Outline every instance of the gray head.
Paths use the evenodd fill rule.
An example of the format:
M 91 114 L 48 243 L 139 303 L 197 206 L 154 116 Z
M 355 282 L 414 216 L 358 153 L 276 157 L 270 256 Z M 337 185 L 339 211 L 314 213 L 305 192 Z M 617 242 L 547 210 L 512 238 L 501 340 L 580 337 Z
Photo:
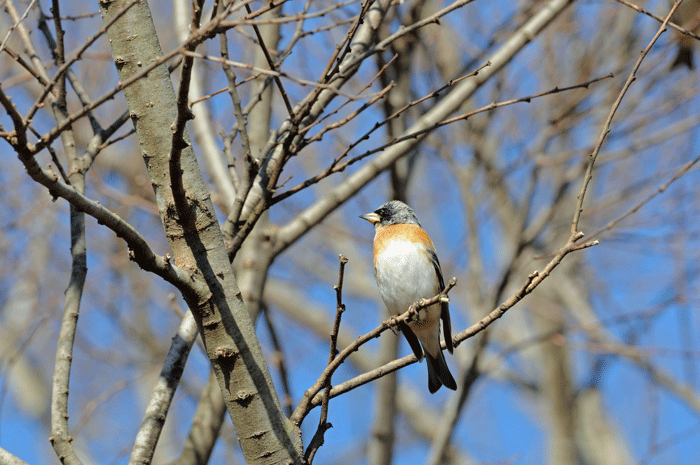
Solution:
M 402 202 L 397 200 L 392 200 L 380 206 L 378 209 L 371 213 L 359 217 L 362 218 L 376 225 L 386 226 L 396 224 L 414 224 L 420 226 L 420 224 L 413 210 L 408 206 Z

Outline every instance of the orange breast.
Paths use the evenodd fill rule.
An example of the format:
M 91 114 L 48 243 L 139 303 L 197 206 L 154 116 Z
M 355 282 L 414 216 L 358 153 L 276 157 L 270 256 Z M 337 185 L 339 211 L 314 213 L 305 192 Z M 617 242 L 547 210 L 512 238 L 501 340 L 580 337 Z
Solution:
M 374 252 L 375 268 L 377 258 L 387 247 L 393 240 L 402 240 L 415 242 L 423 244 L 427 248 L 434 248 L 433 244 L 429 236 L 420 226 L 411 224 L 394 224 L 396 225 L 383 226 L 377 228 L 374 240 Z

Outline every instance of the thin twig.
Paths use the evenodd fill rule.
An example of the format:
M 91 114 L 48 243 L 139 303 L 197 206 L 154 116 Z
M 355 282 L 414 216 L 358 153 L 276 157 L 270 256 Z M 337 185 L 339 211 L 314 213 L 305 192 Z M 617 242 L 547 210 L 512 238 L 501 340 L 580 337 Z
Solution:
M 356 100 L 358 97 L 342 92 L 332 85 L 312 81 L 296 77 L 282 71 L 272 70 L 261 68 L 245 63 L 232 61 L 222 58 L 190 51 L 182 51 L 183 55 L 202 59 L 214 62 L 225 64 L 234 67 L 244 69 L 263 75 L 269 76 L 276 78 L 282 77 L 302 86 L 310 86 L 320 89 L 332 91 L 338 95 L 346 98 Z
M 351 100 L 347 100 L 336 109 L 303 128 L 304 129 L 299 132 L 301 136 L 314 127 L 320 124 L 327 119 L 337 113 L 343 108 L 350 103 Z M 359 97 L 362 92 L 371 87 L 376 80 L 381 76 L 392 62 L 399 56 L 395 54 L 375 75 L 369 82 L 355 94 L 355 98 Z M 334 129 L 339 126 L 329 125 L 325 127 L 317 134 L 310 139 L 304 141 L 303 145 L 308 145 L 313 141 L 321 139 L 322 135 L 330 129 Z M 383 96 L 389 89 L 394 87 L 394 83 L 388 83 L 384 88 L 373 96 L 372 99 L 373 103 L 378 98 Z M 346 122 L 349 121 L 346 117 Z M 368 96 L 364 96 L 366 99 Z
M 15 146 L 18 151 L 20 160 L 24 165 L 27 172 L 33 180 L 46 187 L 52 196 L 64 198 L 79 210 L 95 218 L 99 224 L 103 224 L 110 229 L 119 237 L 125 241 L 129 249 L 129 258 L 136 262 L 142 269 L 152 272 L 175 286 L 186 295 L 191 295 L 195 293 L 207 293 L 202 289 L 198 289 L 188 273 L 171 263 L 169 254 L 165 256 L 160 256 L 155 254 L 146 240 L 136 229 L 109 209 L 79 193 L 71 186 L 62 181 L 56 173 L 50 170 L 41 168 L 28 150 Z M 0 101 L 4 94 L 0 91 Z
M 92 13 L 87 13 L 79 15 L 64 15 L 60 17 L 61 20 L 70 21 L 77 21 L 81 19 L 87 19 L 95 17 L 100 15 L 99 11 Z M 47 15 L 46 19 L 49 20 L 53 20 L 53 17 Z
M 225 14 L 219 15 L 213 20 L 190 37 L 186 43 L 166 54 L 154 60 L 138 72 L 125 81 L 120 83 L 115 87 L 96 100 L 90 106 L 85 106 L 80 110 L 70 116 L 67 120 L 59 124 L 39 138 L 37 145 L 28 146 L 29 151 L 33 153 L 37 153 L 57 138 L 64 129 L 94 109 L 101 105 L 106 101 L 112 99 L 117 94 L 141 79 L 162 64 L 167 62 L 174 58 L 180 59 L 179 55 L 183 54 L 186 48 L 195 46 L 203 42 L 215 34 L 221 32 L 222 28 L 219 24 L 229 12 L 225 12 Z M 276 4 L 272 3 L 256 11 L 251 15 L 247 15 L 244 19 L 257 16 L 287 1 L 288 0 L 282 0 Z
M 18 54 L 8 47 L 5 47 L 3 51 L 6 53 L 22 67 L 27 71 L 43 86 L 47 86 L 48 82 L 32 65 L 25 60 Z
M 364 52 L 354 57 L 346 63 L 342 63 L 344 70 L 340 70 L 340 66 L 337 67 L 338 72 L 332 75 L 333 79 L 329 79 L 328 82 L 344 76 L 345 70 L 352 69 L 369 57 L 384 50 L 388 45 L 402 37 L 426 25 L 434 23 L 439 23 L 439 19 L 454 10 L 474 1 L 475 0 L 457 0 L 450 5 L 419 21 L 408 26 L 402 27 L 396 32 L 387 37 L 380 42 L 373 46 L 366 48 Z
M 316 452 L 324 443 L 324 436 L 326 431 L 333 426 L 327 422 L 330 396 L 330 392 L 332 387 L 331 382 L 332 372 L 327 378 L 322 398 L 322 408 L 318 428 L 307 449 L 305 454 L 305 458 L 308 464 L 312 463 Z M 330 347 L 328 365 L 329 366 L 338 354 L 337 343 L 340 324 L 342 316 L 345 310 L 345 306 L 342 302 L 342 289 L 344 277 L 344 268 L 348 261 L 347 257 L 341 254 L 339 257 L 339 272 L 338 281 L 334 288 L 336 292 L 336 314 L 332 331 L 330 335 Z
M 177 118 L 172 124 L 173 137 L 169 157 L 169 173 L 171 182 L 172 194 L 180 219 L 184 222 L 194 222 L 193 215 L 187 214 L 188 205 L 186 200 L 187 196 L 183 182 L 183 171 L 181 165 L 181 152 L 191 145 L 185 137 L 186 122 L 195 118 L 188 103 L 190 85 L 194 66 L 194 57 L 185 55 L 181 73 L 177 95 Z M 196 36 L 199 29 L 202 12 L 203 0 L 198 0 L 192 4 L 194 10 L 191 25 L 191 35 Z M 192 40 L 188 40 L 184 50 L 191 51 L 196 49 L 197 43 Z M 184 224 L 185 228 L 194 224 Z M 228 9 L 223 12 L 228 14 Z
M 364 344 L 370 340 L 380 336 L 385 331 L 397 327 L 402 323 L 408 323 L 417 319 L 423 310 L 436 303 L 445 301 L 449 292 L 456 284 L 456 278 L 452 278 L 442 292 L 429 299 L 423 299 L 411 305 L 407 311 L 400 315 L 392 317 L 373 330 L 359 337 L 351 344 L 343 350 L 339 354 L 327 367 L 314 385 L 306 391 L 290 420 L 299 426 L 303 420 L 312 408 L 321 403 L 323 395 L 318 395 L 335 371 L 352 353 L 356 351 Z M 331 389 L 331 397 L 335 397 L 335 389 Z M 415 355 L 411 355 L 413 362 L 417 361 Z
M 646 15 L 658 21 L 663 23 L 665 21 L 664 18 L 658 16 L 644 9 L 639 6 L 624 0 L 614 0 L 638 12 Z M 700 36 L 666 19 L 668 27 L 669 25 L 678 32 L 691 37 L 697 40 L 700 40 Z M 695 0 L 685 0 L 689 2 Z
M 622 100 L 632 83 L 636 78 L 636 73 L 647 54 L 663 32 L 666 30 L 666 26 L 671 17 L 678 7 L 682 0 L 676 0 L 676 1 L 660 27 L 647 46 L 643 51 L 635 64 L 612 107 L 604 124 L 598 141 L 589 157 L 588 166 L 584 178 L 580 192 L 577 197 L 577 202 L 571 225 L 571 232 L 572 238 L 579 230 L 579 224 L 583 208 L 583 204 L 588 185 L 592 177 L 592 172 L 596 161 L 607 135 L 611 130 L 611 123 Z
M 17 26 L 26 18 L 33 7 L 37 0 L 32 0 L 27 7 L 23 14 L 15 23 L 11 25 L 5 37 L 0 45 L 0 53 L 4 50 L 9 39 L 12 33 Z
M 17 110 L 16 104 L 12 102 L 11 97 L 4 92 L 0 82 L 0 105 L 2 105 L 13 122 L 14 130 L 6 135 L 5 138 L 13 147 L 21 149 L 27 146 L 27 139 L 26 128 L 22 116 Z
M 87 246 L 85 230 L 85 215 L 72 204 L 70 209 L 71 263 L 71 271 L 68 287 L 65 292 L 64 309 L 56 350 L 51 402 L 51 433 L 50 440 L 56 454 L 64 465 L 73 465 L 82 464 L 75 451 L 69 434 L 68 419 L 68 404 L 70 377 L 73 357 L 73 351 L 82 296 L 87 275 Z M 79 157 L 76 150 L 73 131 L 69 128 L 61 135 L 66 153 L 72 188 L 79 194 L 85 194 L 85 174 L 79 170 Z M 64 63 L 64 33 L 60 20 L 59 0 L 52 0 L 52 11 L 55 17 L 56 42 L 50 46 L 55 63 L 60 66 Z M 66 86 L 65 76 L 58 80 L 58 90 L 53 111 L 58 121 L 65 119 L 67 115 Z
M 290 15 L 282 15 L 276 18 L 268 18 L 256 20 L 254 19 L 247 19 L 243 21 L 238 20 L 234 21 L 236 26 L 245 25 L 265 25 L 293 23 L 297 23 L 304 20 L 317 18 L 325 16 L 329 13 L 342 8 L 353 3 L 357 3 L 359 0 L 348 0 L 344 2 L 334 2 L 327 8 L 310 13 L 301 12 Z M 228 26 L 230 22 L 224 22 L 221 26 Z M 308 7 L 304 9 L 308 12 Z M 283 4 L 279 3 L 276 6 Z
M 398 111 L 388 119 L 378 123 L 366 133 L 359 138 L 340 154 L 326 170 L 311 178 L 274 197 L 270 203 L 274 204 L 305 188 L 317 183 L 332 174 L 342 171 L 349 166 L 375 153 L 382 151 L 391 146 L 410 139 L 421 139 L 431 132 L 443 126 L 462 120 L 466 120 L 474 115 L 506 106 L 524 102 L 528 103 L 537 98 L 581 88 L 587 88 L 591 85 L 605 79 L 612 78 L 612 73 L 604 76 L 587 81 L 583 83 L 561 88 L 557 87 L 543 92 L 511 100 L 490 104 L 478 109 L 444 120 L 422 129 L 394 139 L 376 148 L 367 151 L 340 164 L 338 162 L 346 156 L 350 150 L 368 138 L 370 134 L 383 125 L 390 119 L 395 117 L 400 112 L 421 101 L 432 97 L 446 87 L 446 86 L 415 102 L 411 102 Z
M 661 185 L 652 193 L 644 199 L 632 207 L 625 213 L 614 220 L 611 221 L 590 235 L 590 237 L 596 237 L 606 231 L 610 230 L 623 220 L 635 213 L 657 196 L 664 192 L 670 185 L 684 175 L 696 164 L 700 161 L 700 154 L 697 157 L 684 165 L 675 173 L 673 177 Z
M 343 63 L 345 55 L 351 51 L 354 47 L 365 51 L 368 45 L 362 41 L 353 42 L 360 29 L 362 24 L 365 29 L 365 33 L 372 29 L 371 21 L 366 18 L 372 0 L 366 0 L 362 5 L 360 11 L 352 25 L 342 40 L 337 45 L 325 68 L 318 79 L 318 84 L 328 84 L 333 77 L 337 75 L 337 71 Z M 313 109 L 320 101 L 322 94 L 322 89 L 317 87 L 301 102 L 298 104 L 299 108 L 298 116 L 304 127 L 317 118 L 320 113 L 312 115 Z M 327 99 L 326 105 L 320 105 L 324 110 L 330 101 L 344 82 L 340 82 L 326 89 L 334 94 Z M 378 1 L 374 3 L 380 15 L 383 19 L 385 12 L 383 4 L 387 2 Z M 375 38 L 375 34 L 370 32 L 371 41 L 374 42 Z M 346 49 L 341 58 L 340 51 L 345 45 Z M 351 69 L 350 75 L 354 73 Z
M 285 48 L 277 52 L 277 59 L 278 57 L 277 65 L 281 66 L 284 59 L 290 55 L 300 39 L 306 36 L 304 29 L 305 23 L 308 18 L 308 11 L 309 11 L 314 0 L 306 0 L 303 8 L 299 13 L 299 18 L 295 23 L 295 29 Z M 341 3 L 336 3 L 328 8 L 341 8 L 342 1 Z M 353 2 L 357 0 L 349 0 Z M 283 15 L 279 16 L 283 18 Z M 271 18 L 276 20 L 277 18 Z
M 258 27 L 257 24 L 252 24 L 253 28 L 258 40 L 260 46 L 271 70 L 276 71 L 275 63 L 274 62 L 268 51 Z M 273 77 L 282 97 L 288 112 L 290 118 L 294 119 L 294 112 L 290 103 L 286 92 L 278 75 Z M 248 3 L 244 6 L 250 15 L 252 12 Z
M 88 38 L 85 42 L 72 57 L 60 66 L 53 78 L 44 88 L 41 94 L 27 114 L 25 121 L 30 121 L 35 113 L 40 108 L 44 100 L 68 69 L 81 58 L 83 53 L 98 39 L 120 18 L 132 7 L 139 2 L 135 0 L 129 3 L 120 10 L 112 20 L 102 26 L 96 34 Z
M 372 0 L 367 0 L 361 5 L 361 9 L 355 20 L 343 39 L 343 40 L 338 43 L 332 55 L 329 60 L 323 73 L 321 73 L 322 78 L 318 82 L 328 82 L 332 76 L 336 74 L 344 58 L 351 50 L 352 41 L 356 34 L 359 27 L 363 22 Z M 346 47 L 341 56 L 340 52 L 343 47 Z
M 231 206 L 228 217 L 222 228 L 222 232 L 227 243 L 232 236 L 240 219 L 244 204 L 255 178 L 258 173 L 259 165 L 253 157 L 247 126 L 247 115 L 241 107 L 241 100 L 236 87 L 237 76 L 228 61 L 229 54 L 226 33 L 220 33 L 220 46 L 222 58 L 222 68 L 228 80 L 228 89 L 232 102 L 236 119 L 236 132 L 240 135 L 245 173 L 239 179 L 232 159 L 230 172 L 234 182 L 236 194 Z M 234 158 L 230 146 L 234 137 L 233 133 L 226 137 L 224 142 L 230 158 Z

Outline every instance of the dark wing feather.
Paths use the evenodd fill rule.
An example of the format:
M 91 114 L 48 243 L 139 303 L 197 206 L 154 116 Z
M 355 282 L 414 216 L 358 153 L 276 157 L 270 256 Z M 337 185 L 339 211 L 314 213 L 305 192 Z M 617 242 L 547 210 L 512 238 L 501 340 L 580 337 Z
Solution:
M 451 331 L 451 322 L 449 310 L 449 303 L 441 303 L 441 317 L 443 324 L 443 331 L 446 347 L 449 352 L 453 354 L 453 347 Z M 444 282 L 438 258 L 434 250 L 430 249 L 428 251 L 438 279 L 439 287 L 439 291 L 442 292 L 445 288 Z

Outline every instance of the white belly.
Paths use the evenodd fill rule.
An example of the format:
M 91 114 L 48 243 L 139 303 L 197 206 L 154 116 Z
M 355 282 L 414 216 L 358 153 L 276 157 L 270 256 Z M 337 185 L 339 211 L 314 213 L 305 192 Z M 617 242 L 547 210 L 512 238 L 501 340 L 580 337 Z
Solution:
M 408 310 L 409 306 L 422 298 L 430 298 L 438 293 L 438 289 L 435 269 L 423 250 L 417 247 L 411 242 L 393 241 L 382 253 L 381 260 L 384 265 L 375 269 L 376 277 L 381 296 L 391 314 L 399 314 Z

